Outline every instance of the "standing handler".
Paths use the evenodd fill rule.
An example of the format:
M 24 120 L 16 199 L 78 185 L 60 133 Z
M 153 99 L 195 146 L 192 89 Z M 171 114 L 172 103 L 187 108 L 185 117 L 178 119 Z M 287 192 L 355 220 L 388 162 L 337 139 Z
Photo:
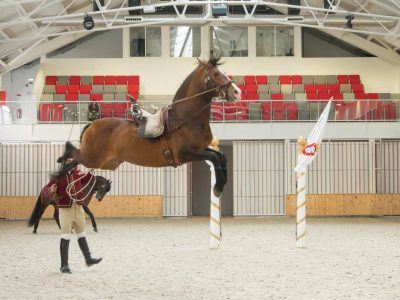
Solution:
M 98 263 L 103 259 L 101 258 L 92 258 L 88 246 L 85 235 L 85 221 L 84 212 L 82 206 L 83 203 L 78 201 L 73 201 L 67 191 L 67 186 L 72 182 L 74 182 L 71 192 L 77 199 L 83 199 L 85 195 L 80 192 L 85 185 L 88 184 L 92 176 L 91 174 L 82 172 L 75 167 L 75 168 L 65 175 L 60 178 L 54 178 L 45 186 L 44 190 L 45 196 L 57 195 L 61 228 L 60 254 L 61 258 L 61 266 L 60 271 L 63 273 L 71 273 L 68 263 L 68 254 L 71 230 L 73 229 L 77 238 L 79 246 L 85 258 L 86 263 L 88 267 Z M 68 159 L 66 163 L 70 163 L 73 159 Z

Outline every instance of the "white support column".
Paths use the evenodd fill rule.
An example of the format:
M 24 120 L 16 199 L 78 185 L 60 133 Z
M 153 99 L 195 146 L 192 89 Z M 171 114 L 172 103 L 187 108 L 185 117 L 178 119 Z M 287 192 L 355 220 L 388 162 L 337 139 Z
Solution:
M 211 30 L 210 26 L 202 26 L 201 29 L 201 57 L 204 59 L 208 59 L 210 55 L 210 51 L 211 47 L 210 42 L 211 34 Z
M 369 142 L 369 193 L 375 193 L 377 192 L 376 179 L 376 144 L 374 139 L 370 139 Z
M 256 26 L 249 26 L 248 29 L 248 57 L 251 58 L 255 58 L 256 56 Z
M 121 30 L 123 30 L 123 40 L 122 44 L 123 50 L 123 59 L 131 57 L 130 56 L 130 29 L 129 27 L 125 27 Z
M 299 26 L 295 26 L 294 29 L 294 57 L 298 58 L 302 58 L 302 36 L 301 27 Z
M 170 56 L 170 26 L 161 26 L 161 57 L 165 58 L 169 58 Z
M 301 248 L 305 247 L 306 222 L 306 194 L 305 190 L 306 182 L 306 172 L 296 172 L 297 188 L 297 203 L 296 226 L 296 247 Z
M 211 177 L 211 192 L 210 201 L 211 199 L 210 206 L 210 230 L 209 247 L 212 249 L 218 248 L 220 244 L 221 238 L 221 204 L 220 197 L 217 197 L 214 195 L 213 188 L 216 182 L 215 172 L 213 164 L 209 161 L 206 161 L 210 167 Z

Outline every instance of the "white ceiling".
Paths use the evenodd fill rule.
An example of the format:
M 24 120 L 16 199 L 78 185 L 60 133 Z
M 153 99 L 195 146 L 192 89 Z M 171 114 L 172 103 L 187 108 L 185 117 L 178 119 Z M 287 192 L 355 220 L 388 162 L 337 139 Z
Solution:
M 241 24 L 245 25 L 258 24 L 283 24 L 316 28 L 355 45 L 387 61 L 400 64 L 400 0 L 328 0 L 331 5 L 328 9 L 324 9 L 322 0 L 300 0 L 302 21 L 291 21 L 286 18 L 289 6 L 287 0 L 264 1 L 260 0 L 235 0 L 231 1 L 221 0 L 178 0 L 174 1 L 162 0 L 142 0 L 142 6 L 135 9 L 144 8 L 150 10 L 164 6 L 174 7 L 178 4 L 183 6 L 200 5 L 204 6 L 204 13 L 200 15 L 189 15 L 179 12 L 169 15 L 142 14 L 140 21 L 132 22 L 124 19 L 129 16 L 128 0 L 104 0 L 104 6 L 97 12 L 92 12 L 92 0 L 0 0 L 0 74 L 26 63 L 95 31 L 106 30 L 116 28 L 138 26 L 146 26 L 154 24 L 222 24 Z M 272 8 L 284 15 L 258 15 L 249 10 L 246 15 L 233 15 L 218 19 L 214 18 L 208 13 L 212 5 L 225 3 L 238 5 L 251 4 L 266 8 Z M 82 27 L 83 16 L 87 12 L 93 16 L 96 26 L 92 31 L 87 31 Z M 353 29 L 344 29 L 345 16 L 351 12 L 354 16 Z

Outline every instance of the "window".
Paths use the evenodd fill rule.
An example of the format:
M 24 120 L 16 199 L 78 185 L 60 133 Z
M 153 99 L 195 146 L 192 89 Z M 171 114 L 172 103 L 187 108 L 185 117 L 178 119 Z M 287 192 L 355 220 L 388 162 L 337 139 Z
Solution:
M 256 56 L 267 56 L 271 57 L 278 56 L 293 56 L 294 38 L 294 32 L 293 28 L 281 27 L 256 27 Z
M 178 26 L 176 27 L 171 27 L 170 34 L 170 57 L 197 57 L 201 55 L 201 28 L 192 26 Z
M 243 57 L 248 57 L 248 27 L 242 27 L 222 26 L 220 27 L 212 27 L 211 40 L 211 54 L 218 56 L 232 57 L 236 56 Z
M 130 57 L 161 57 L 161 27 L 152 27 L 142 28 L 136 27 L 138 28 L 130 28 Z

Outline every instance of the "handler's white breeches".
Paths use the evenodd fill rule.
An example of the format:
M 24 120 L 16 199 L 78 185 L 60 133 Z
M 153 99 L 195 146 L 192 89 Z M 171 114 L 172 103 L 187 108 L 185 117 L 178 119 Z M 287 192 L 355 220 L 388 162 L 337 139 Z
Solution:
M 59 208 L 59 214 L 61 230 L 61 238 L 69 241 L 72 228 L 76 234 L 78 238 L 85 236 L 85 219 L 84 212 L 82 206 L 77 204 L 74 201 L 70 208 Z

